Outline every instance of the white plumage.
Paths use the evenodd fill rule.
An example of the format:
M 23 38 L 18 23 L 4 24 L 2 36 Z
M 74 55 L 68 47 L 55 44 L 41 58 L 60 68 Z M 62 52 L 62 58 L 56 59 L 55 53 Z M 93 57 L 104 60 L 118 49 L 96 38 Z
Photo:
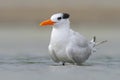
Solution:
M 49 48 L 50 55 L 53 60 L 53 61 L 58 62 L 62 62 L 63 64 L 67 62 L 67 63 L 71 63 L 79 65 L 88 59 L 92 52 L 93 52 L 95 45 L 95 40 L 89 41 L 83 36 L 77 32 L 76 32 L 71 29 L 70 30 L 69 14 L 65 13 L 56 13 L 58 14 L 54 14 L 50 19 L 50 20 L 52 23 L 52 24 L 50 23 L 46 24 L 46 21 L 42 22 L 40 25 L 42 26 L 49 25 L 53 25 L 52 34 L 51 32 L 51 37 L 50 41 Z M 44 24 L 45 22 L 45 25 Z

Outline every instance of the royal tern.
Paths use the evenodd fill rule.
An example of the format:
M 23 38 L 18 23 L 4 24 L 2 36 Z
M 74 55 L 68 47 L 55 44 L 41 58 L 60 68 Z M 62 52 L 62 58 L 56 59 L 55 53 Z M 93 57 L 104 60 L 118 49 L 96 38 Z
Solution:
M 77 32 L 73 31 L 70 27 L 70 23 L 69 19 L 70 15 L 67 13 L 59 13 L 52 15 L 51 18 L 40 23 L 40 26 L 45 26 L 52 25 L 53 27 L 51 35 L 50 43 L 48 48 L 50 53 L 50 55 L 53 61 L 58 62 L 56 63 L 61 62 L 62 62 L 63 66 L 67 61 L 67 63 L 71 63 L 79 65 L 87 60 L 91 54 L 92 53 L 95 51 L 95 37 L 90 41 L 89 41 L 83 36 Z

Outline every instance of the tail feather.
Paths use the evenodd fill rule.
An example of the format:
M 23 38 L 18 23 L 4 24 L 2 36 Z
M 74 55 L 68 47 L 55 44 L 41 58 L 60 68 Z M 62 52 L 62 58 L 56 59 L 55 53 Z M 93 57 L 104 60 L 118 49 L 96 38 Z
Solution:
M 93 42 L 96 42 L 96 36 L 93 37 Z
M 107 42 L 107 40 L 103 40 L 105 41 L 97 42 L 95 46 L 97 46 L 106 42 Z
M 92 50 L 94 51 L 92 52 L 96 52 L 96 48 L 95 47 L 108 41 L 106 40 L 98 42 L 96 42 L 96 36 L 94 36 L 90 42 Z
M 90 41 L 93 46 L 94 47 L 104 43 L 108 41 L 107 40 L 99 41 L 101 42 L 96 42 L 96 36 L 94 36 L 91 41 Z
M 96 36 L 94 36 L 91 41 L 92 42 L 96 42 Z
M 91 46 L 91 47 L 95 47 L 96 43 L 96 36 L 94 36 L 90 42 Z

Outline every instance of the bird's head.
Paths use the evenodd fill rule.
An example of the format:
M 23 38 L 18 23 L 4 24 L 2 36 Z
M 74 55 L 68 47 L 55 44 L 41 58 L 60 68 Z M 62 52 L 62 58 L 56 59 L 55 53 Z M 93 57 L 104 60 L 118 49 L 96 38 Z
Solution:
M 50 26 L 48 25 L 58 26 L 63 25 L 69 23 L 69 19 L 70 15 L 67 13 L 58 13 L 53 15 L 52 14 L 51 18 L 40 23 L 40 26 Z

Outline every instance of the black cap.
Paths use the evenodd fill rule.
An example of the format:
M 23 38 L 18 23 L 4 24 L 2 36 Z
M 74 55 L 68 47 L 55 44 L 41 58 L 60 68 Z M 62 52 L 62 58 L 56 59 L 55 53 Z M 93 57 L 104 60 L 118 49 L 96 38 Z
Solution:
M 68 13 L 63 13 L 63 19 L 68 19 L 70 16 Z

